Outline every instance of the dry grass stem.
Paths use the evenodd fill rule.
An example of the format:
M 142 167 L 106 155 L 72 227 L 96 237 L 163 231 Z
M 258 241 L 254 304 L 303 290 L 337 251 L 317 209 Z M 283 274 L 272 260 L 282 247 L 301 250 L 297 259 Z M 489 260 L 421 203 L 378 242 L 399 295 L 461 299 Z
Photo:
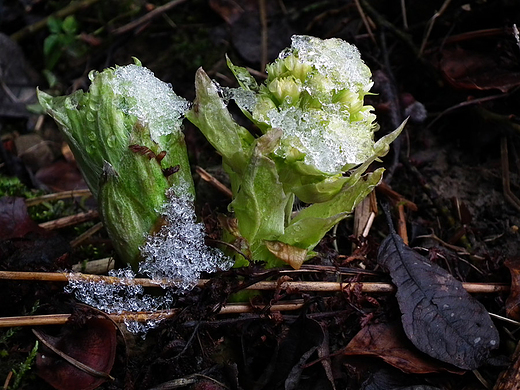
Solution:
M 72 314 L 52 314 L 50 315 L 37 315 L 9 317 L 0 317 L 0 328 L 8 327 L 29 326 L 62 325 L 66 323 L 70 318 Z M 125 312 L 118 314 L 107 314 L 114 322 L 121 323 L 128 321 L 144 322 L 158 320 L 162 320 L 173 317 L 179 313 L 180 309 L 173 309 L 154 312 Z M 217 314 L 222 315 L 249 313 L 266 309 L 267 307 L 263 305 L 257 306 L 253 306 L 249 304 L 230 304 L 222 307 Z M 302 300 L 300 300 L 271 305 L 268 307 L 270 311 L 293 311 L 301 309 L 303 305 Z
M 76 190 L 59 192 L 45 195 L 25 200 L 26 204 L 28 207 L 40 204 L 44 202 L 65 199 L 69 198 L 82 197 L 89 197 L 93 195 L 87 188 L 82 190 Z
M 59 273 L 4 271 L 0 271 L 0 279 L 9 280 L 43 281 L 56 282 L 67 282 L 71 279 L 78 280 L 82 280 L 86 282 L 103 282 L 113 284 L 123 284 L 140 285 L 144 287 L 158 287 L 166 285 L 175 285 L 170 280 L 153 280 L 145 278 L 140 278 L 130 279 L 99 275 L 76 273 Z M 367 293 L 390 293 L 395 291 L 394 285 L 390 283 L 380 282 L 354 282 L 350 283 L 294 281 L 287 281 L 280 283 L 276 280 L 272 281 L 262 281 L 246 287 L 245 289 L 252 290 L 274 290 L 279 288 L 297 291 L 313 292 L 339 292 L 358 285 L 361 285 L 361 291 Z M 509 286 L 503 284 L 481 283 L 463 283 L 463 287 L 470 293 L 500 293 L 509 291 Z M 201 279 L 198 283 L 198 287 L 203 287 L 210 279 Z
M 233 195 L 230 189 L 228 188 L 218 180 L 202 168 L 197 166 L 196 171 L 204 181 L 208 182 L 218 190 L 229 198 L 232 198 Z
M 98 218 L 99 214 L 97 210 L 92 210 L 61 218 L 51 221 L 39 224 L 40 227 L 49 230 L 54 230 L 74 225 L 88 221 Z
M 104 223 L 100 222 L 90 228 L 79 236 L 70 242 L 70 244 L 72 248 L 76 247 L 80 245 L 89 238 L 97 232 L 103 228 L 103 224 Z

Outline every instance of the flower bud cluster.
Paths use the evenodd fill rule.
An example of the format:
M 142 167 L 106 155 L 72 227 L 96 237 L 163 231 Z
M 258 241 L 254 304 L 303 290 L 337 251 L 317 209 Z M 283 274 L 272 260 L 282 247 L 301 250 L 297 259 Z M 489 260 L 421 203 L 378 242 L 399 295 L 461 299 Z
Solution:
M 260 128 L 281 128 L 284 133 L 282 140 L 283 147 L 275 152 L 278 156 L 291 158 L 296 153 L 290 149 L 295 148 L 304 155 L 305 164 L 320 171 L 327 176 L 337 174 L 365 161 L 373 155 L 373 132 L 377 129 L 372 107 L 363 102 L 372 85 L 370 69 L 364 64 L 356 47 L 340 39 L 323 40 L 307 36 L 293 36 L 291 47 L 282 52 L 275 62 L 267 66 L 268 79 L 260 86 L 256 104 L 251 113 L 254 120 L 259 123 Z

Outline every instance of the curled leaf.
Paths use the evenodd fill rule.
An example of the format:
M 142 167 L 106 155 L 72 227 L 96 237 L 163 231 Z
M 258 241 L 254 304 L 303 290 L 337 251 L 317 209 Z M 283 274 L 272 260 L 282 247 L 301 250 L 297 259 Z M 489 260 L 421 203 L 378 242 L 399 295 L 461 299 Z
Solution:
M 89 390 L 97 388 L 100 384 L 111 378 L 109 374 L 114 363 L 116 350 L 116 329 L 112 321 L 102 318 L 94 318 L 89 320 L 80 328 L 74 328 L 70 325 L 65 325 L 60 336 L 51 336 L 39 331 L 34 331 L 38 338 L 50 349 L 58 353 L 41 351 L 37 356 L 36 364 L 38 375 L 58 390 Z
M 484 306 L 465 291 L 461 283 L 445 270 L 409 248 L 396 233 L 392 232 L 381 244 L 378 255 L 378 263 L 388 270 L 397 289 L 397 298 L 402 315 L 401 319 L 406 335 L 419 350 L 435 358 L 463 369 L 471 370 L 475 369 L 484 363 L 492 350 L 499 346 L 499 334 Z

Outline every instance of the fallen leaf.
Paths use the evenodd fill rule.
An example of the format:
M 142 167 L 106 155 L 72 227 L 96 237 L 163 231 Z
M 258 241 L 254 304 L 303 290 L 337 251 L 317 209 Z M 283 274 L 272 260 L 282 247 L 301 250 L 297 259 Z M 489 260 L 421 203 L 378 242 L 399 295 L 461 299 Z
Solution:
M 497 60 L 497 56 L 483 51 L 468 50 L 458 47 L 451 46 L 444 49 L 442 53 L 442 58 L 440 62 L 440 67 L 447 80 L 455 87 L 465 89 L 475 89 L 482 90 L 497 89 L 505 93 L 520 84 L 520 73 L 512 70 L 505 67 Z
M 81 189 L 86 189 L 87 187 L 82 175 L 75 162 L 63 161 L 59 160 L 52 164 L 38 170 L 36 174 L 37 179 L 55 192 L 58 192 Z
M 509 269 L 511 276 L 511 282 L 510 293 L 506 301 L 505 305 L 506 309 L 506 313 L 508 317 L 516 320 L 520 320 L 520 259 L 509 259 L 503 264 Z
M 415 380 L 410 376 L 404 374 L 396 370 L 384 369 L 378 370 L 369 377 L 363 384 L 360 390 L 390 390 L 388 389 L 397 390 L 440 390 L 439 388 L 426 385 L 411 385 L 409 384 Z
M 91 390 L 96 388 L 107 379 L 114 363 L 116 350 L 116 328 L 112 321 L 102 318 L 93 318 L 86 321 L 84 325 L 79 328 L 70 324 L 63 326 L 61 336 L 53 336 L 47 335 L 42 332 L 36 332 L 41 341 L 87 367 L 89 369 L 83 369 L 50 351 L 38 353 L 36 361 L 37 374 L 55 388 L 59 390 Z
M 435 358 L 463 369 L 471 370 L 475 369 L 484 363 L 492 350 L 499 346 L 499 334 L 484 306 L 465 291 L 461 283 L 445 270 L 406 246 L 396 233 L 392 232 L 381 244 L 378 255 L 378 263 L 388 270 L 397 290 L 396 295 L 402 315 L 401 319 L 406 335 L 419 350 Z
M 40 233 L 45 231 L 39 227 L 37 223 L 32 220 L 28 214 L 26 205 L 24 199 L 19 197 L 2 197 L 0 200 L 0 241 L 23 237 L 30 232 L 36 232 Z
M 361 329 L 345 348 L 343 352 L 346 355 L 365 355 L 376 356 L 382 359 L 387 363 L 407 373 L 424 374 L 445 371 L 460 373 L 457 369 L 448 367 L 442 363 L 418 351 L 406 337 L 406 336 L 400 323 L 389 323 L 371 324 Z

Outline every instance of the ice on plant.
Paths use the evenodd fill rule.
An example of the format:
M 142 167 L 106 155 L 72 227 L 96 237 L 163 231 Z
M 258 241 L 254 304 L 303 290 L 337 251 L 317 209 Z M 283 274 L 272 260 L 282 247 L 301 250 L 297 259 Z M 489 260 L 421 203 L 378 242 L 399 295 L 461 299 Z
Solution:
M 292 46 L 281 53 L 278 59 L 267 67 L 268 79 L 261 88 L 255 107 L 251 110 L 254 120 L 267 124 L 271 128 L 279 128 L 283 130 L 282 145 L 275 153 L 281 156 L 290 152 L 290 147 L 295 148 L 305 155 L 305 163 L 327 174 L 337 174 L 363 162 L 374 155 L 374 132 L 377 128 L 371 106 L 365 106 L 362 101 L 372 85 L 370 69 L 364 63 L 357 48 L 340 39 L 335 38 L 324 40 L 307 36 L 292 36 Z
M 165 223 L 157 233 L 149 235 L 145 243 L 141 248 L 141 254 L 144 260 L 139 263 L 139 272 L 155 280 L 167 279 L 172 282 L 182 291 L 188 290 L 195 286 L 202 272 L 214 272 L 220 269 L 229 269 L 233 262 L 218 249 L 207 246 L 204 240 L 204 224 L 196 222 L 196 217 L 191 200 L 184 197 L 176 195 L 174 189 L 170 189 L 167 194 L 169 200 L 165 206 L 163 212 Z
M 297 52 L 299 60 L 304 63 L 314 67 L 319 75 L 323 77 L 321 87 L 330 92 L 346 89 L 355 92 L 368 92 L 372 85 L 371 76 L 371 71 L 360 58 L 360 54 L 356 46 L 349 44 L 343 40 L 338 38 L 334 38 L 323 40 L 309 36 L 292 36 L 292 42 L 291 49 Z M 287 54 L 282 53 L 282 57 Z
M 188 101 L 176 95 L 170 85 L 156 78 L 151 70 L 141 66 L 132 64 L 122 67 L 115 68 L 113 83 L 114 93 L 118 94 L 134 101 L 122 102 L 121 110 L 127 114 L 136 116 L 142 123 L 149 126 L 151 136 L 152 140 L 159 144 L 160 137 L 180 130 L 181 125 L 184 115 L 189 108 Z

